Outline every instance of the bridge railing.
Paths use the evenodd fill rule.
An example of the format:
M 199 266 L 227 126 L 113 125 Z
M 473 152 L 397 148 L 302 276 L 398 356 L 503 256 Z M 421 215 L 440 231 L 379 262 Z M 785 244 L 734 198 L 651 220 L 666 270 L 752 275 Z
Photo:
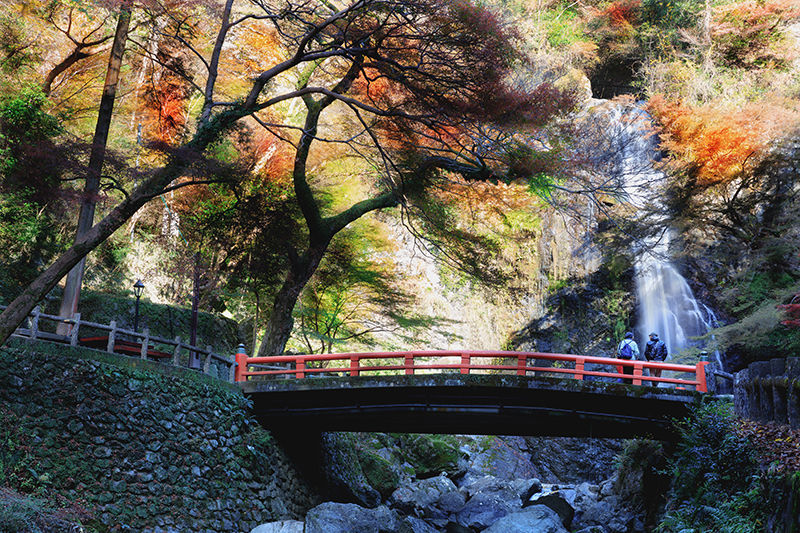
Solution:
M 633 385 L 664 383 L 680 388 L 690 388 L 702 392 L 708 392 L 705 369 L 706 361 L 700 361 L 695 366 L 634 360 L 624 360 L 590 356 L 529 352 L 495 351 L 466 351 L 454 350 L 295 355 L 288 355 L 264 357 L 248 357 L 241 347 L 236 357 L 236 381 L 244 381 L 252 377 L 304 379 L 308 377 L 327 375 L 342 375 L 352 377 L 374 374 L 395 374 L 408 375 L 453 372 L 464 374 L 479 373 L 503 373 L 521 376 L 534 375 L 560 376 L 583 380 L 603 377 L 631 380 Z M 644 371 L 659 370 L 678 373 L 676 377 L 646 375 Z M 593 365 L 613 366 L 612 372 L 597 369 Z M 623 374 L 623 367 L 633 368 L 632 374 Z

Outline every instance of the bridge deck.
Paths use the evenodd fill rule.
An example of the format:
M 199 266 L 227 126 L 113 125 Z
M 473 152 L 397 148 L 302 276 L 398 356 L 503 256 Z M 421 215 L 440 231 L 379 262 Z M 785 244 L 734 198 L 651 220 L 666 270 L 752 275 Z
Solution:
M 305 430 L 555 436 L 610 438 L 646 437 L 661 440 L 674 439 L 673 420 L 687 416 L 690 405 L 699 402 L 702 395 L 697 392 L 670 388 L 636 387 L 607 382 L 557 379 L 538 376 L 472 375 L 449 373 L 418 376 L 362 376 L 351 378 L 325 377 L 241 382 L 243 392 L 252 399 L 256 417 L 264 427 L 280 431 Z

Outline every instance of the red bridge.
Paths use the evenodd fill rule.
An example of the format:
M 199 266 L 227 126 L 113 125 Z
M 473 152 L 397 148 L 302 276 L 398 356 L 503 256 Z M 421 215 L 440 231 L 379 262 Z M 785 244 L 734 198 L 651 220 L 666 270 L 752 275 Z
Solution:
M 526 352 L 458 351 L 451 350 L 250 357 L 243 353 L 237 354 L 236 379 L 253 402 L 254 412 L 263 426 L 276 431 L 359 431 L 567 436 L 627 438 L 638 436 L 665 440 L 673 438 L 674 420 L 686 417 L 690 406 L 699 402 L 708 390 L 704 361 L 691 365 L 621 360 L 587 356 Z M 659 379 L 650 375 L 655 368 L 663 371 Z M 623 367 L 633 368 L 631 376 L 622 372 Z

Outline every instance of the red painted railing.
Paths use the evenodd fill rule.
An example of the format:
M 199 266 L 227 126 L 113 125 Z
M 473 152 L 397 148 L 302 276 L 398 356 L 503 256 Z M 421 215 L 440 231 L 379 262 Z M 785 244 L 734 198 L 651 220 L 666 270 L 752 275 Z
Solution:
M 302 379 L 315 375 L 342 373 L 346 376 L 355 377 L 365 374 L 403 374 L 407 375 L 440 373 L 444 371 L 457 371 L 462 374 L 479 373 L 513 374 L 523 376 L 538 372 L 584 380 L 587 376 L 629 379 L 635 386 L 654 382 L 671 384 L 678 388 L 692 388 L 701 392 L 707 392 L 704 367 L 708 362 L 702 361 L 693 366 L 666 363 L 613 359 L 589 356 L 527 352 L 491 351 L 463 351 L 453 350 L 431 351 L 382 352 L 306 355 L 288 355 L 265 357 L 248 357 L 241 346 L 237 356 L 236 381 L 244 381 L 253 376 L 280 377 Z M 645 369 L 660 369 L 665 372 L 673 372 L 692 375 L 691 379 L 664 376 L 658 377 L 643 375 Z M 586 370 L 586 363 L 616 367 L 614 372 Z M 633 375 L 622 374 L 622 367 L 633 367 Z M 546 361 L 555 366 L 537 366 L 539 361 Z

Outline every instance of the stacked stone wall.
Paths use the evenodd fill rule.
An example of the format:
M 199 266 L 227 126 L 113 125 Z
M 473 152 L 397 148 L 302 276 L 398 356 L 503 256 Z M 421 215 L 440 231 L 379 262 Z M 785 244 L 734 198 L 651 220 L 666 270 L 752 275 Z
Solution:
M 777 358 L 767 361 L 756 362 L 734 375 L 734 402 L 736 411 L 739 416 L 760 422 L 775 422 L 796 429 L 800 428 L 800 358 L 792 357 L 790 358 Z
M 98 517 L 100 529 L 151 532 L 191 531 L 195 532 L 246 531 L 271 520 L 300 519 L 319 499 L 280 447 L 248 414 L 248 401 L 236 387 L 187 369 L 180 369 L 127 357 L 43 343 L 32 345 L 13 341 L 0 348 L 0 483 L 36 494 L 55 492 L 83 505 Z

